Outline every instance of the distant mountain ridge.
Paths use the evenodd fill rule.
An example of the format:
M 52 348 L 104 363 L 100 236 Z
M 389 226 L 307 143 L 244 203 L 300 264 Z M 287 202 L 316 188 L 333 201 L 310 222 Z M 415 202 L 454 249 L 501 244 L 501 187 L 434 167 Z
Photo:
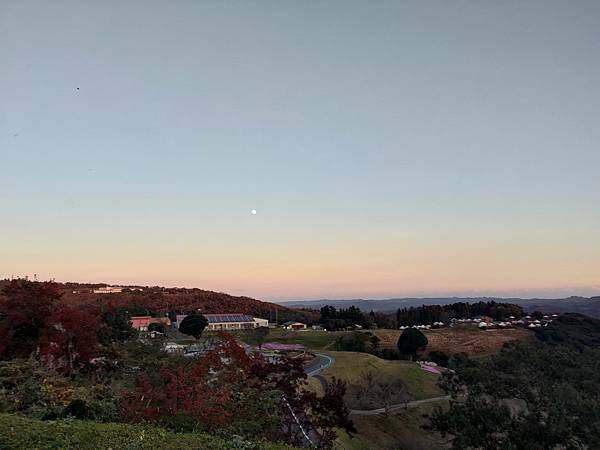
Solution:
M 485 297 L 450 297 L 428 298 L 395 298 L 379 300 L 355 299 L 330 300 L 326 299 L 302 301 L 274 302 L 286 307 L 297 308 L 310 308 L 319 309 L 323 306 L 330 305 L 340 308 L 346 308 L 350 306 L 355 306 L 365 311 L 394 312 L 398 309 L 427 305 L 443 305 L 460 302 L 471 303 L 482 301 L 492 301 L 517 304 L 521 306 L 527 311 L 532 311 L 536 310 L 547 313 L 577 312 L 595 317 L 600 317 L 600 296 L 590 297 L 571 296 L 573 297 L 551 299 L 535 298 L 524 299 L 520 298 Z

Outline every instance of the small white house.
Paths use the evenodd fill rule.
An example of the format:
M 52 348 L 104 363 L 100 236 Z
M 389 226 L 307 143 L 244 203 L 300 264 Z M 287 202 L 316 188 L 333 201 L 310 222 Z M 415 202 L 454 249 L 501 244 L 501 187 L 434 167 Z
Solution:
M 207 330 L 212 331 L 222 331 L 252 329 L 269 326 L 268 320 L 254 317 L 249 315 L 237 313 L 233 313 L 225 314 L 203 314 L 208 323 Z M 178 327 L 186 316 L 187 315 L 176 315 L 176 326 Z
M 264 327 L 268 328 L 269 326 L 269 321 L 266 319 L 258 318 L 254 317 L 254 323 L 255 323 L 257 328 L 260 327 Z
M 291 321 L 289 321 L 282 324 L 282 327 L 287 330 L 295 330 L 306 329 L 307 325 L 303 323 L 299 322 Z

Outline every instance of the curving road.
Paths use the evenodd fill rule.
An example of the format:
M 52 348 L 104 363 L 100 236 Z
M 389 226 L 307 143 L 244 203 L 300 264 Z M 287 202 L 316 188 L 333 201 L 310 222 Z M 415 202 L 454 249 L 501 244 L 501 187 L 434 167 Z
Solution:
M 391 405 L 386 408 L 379 408 L 371 410 L 356 410 L 350 409 L 350 415 L 362 415 L 367 416 L 391 413 L 411 407 L 423 404 L 448 400 L 452 397 L 446 394 L 446 396 L 442 396 Z M 320 382 L 325 390 L 327 386 L 327 380 L 319 373 L 335 363 L 335 358 L 323 354 L 315 353 L 315 359 L 304 368 L 308 377 L 314 377 L 320 381 Z
M 309 377 L 314 376 L 321 372 L 323 370 L 331 366 L 335 362 L 335 358 L 323 354 L 315 353 L 315 359 L 308 364 L 304 369 L 306 373 Z

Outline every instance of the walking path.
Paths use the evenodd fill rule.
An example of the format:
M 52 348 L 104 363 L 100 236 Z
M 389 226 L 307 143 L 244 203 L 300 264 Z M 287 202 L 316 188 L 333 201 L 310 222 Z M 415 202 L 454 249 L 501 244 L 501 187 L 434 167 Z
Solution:
M 392 405 L 386 408 L 379 408 L 371 410 L 355 410 L 351 409 L 350 412 L 351 415 L 362 415 L 366 416 L 397 412 L 396 411 L 406 409 L 413 406 L 417 406 L 423 404 L 441 401 L 449 400 L 452 396 L 446 395 L 447 396 L 442 396 L 420 400 L 416 400 L 408 402 Z
M 448 400 L 452 397 L 448 395 L 412 401 L 391 405 L 386 408 L 384 407 L 371 410 L 358 410 L 350 409 L 350 414 L 367 416 L 391 413 L 411 407 L 423 404 Z M 315 359 L 309 365 L 304 368 L 307 376 L 317 378 L 325 390 L 327 386 L 327 380 L 319 373 L 321 372 L 335 363 L 335 359 L 329 356 L 317 353 L 315 353 Z

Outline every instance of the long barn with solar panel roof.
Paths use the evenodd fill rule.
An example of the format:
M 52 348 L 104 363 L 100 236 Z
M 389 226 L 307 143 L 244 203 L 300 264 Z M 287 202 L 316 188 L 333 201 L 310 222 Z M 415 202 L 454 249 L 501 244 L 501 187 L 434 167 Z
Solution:
M 208 322 L 207 330 L 211 331 L 230 330 L 252 329 L 260 327 L 268 327 L 268 320 L 254 317 L 249 315 L 237 313 L 231 313 L 227 314 L 202 314 L 206 318 Z M 177 315 L 176 318 L 177 327 L 186 316 L 187 315 Z

